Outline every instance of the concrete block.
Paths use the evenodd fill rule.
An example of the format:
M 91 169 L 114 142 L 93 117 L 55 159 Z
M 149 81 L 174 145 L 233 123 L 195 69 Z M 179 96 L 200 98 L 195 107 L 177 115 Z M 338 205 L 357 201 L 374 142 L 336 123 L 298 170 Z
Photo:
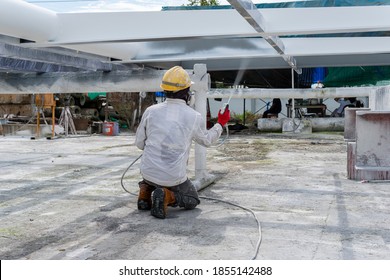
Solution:
M 263 132 L 281 132 L 282 130 L 283 123 L 283 119 L 271 118 L 261 118 L 259 119 L 258 120 L 258 129 Z
M 359 172 L 358 179 L 365 180 L 390 180 L 390 111 L 374 111 L 376 112 L 356 111 L 356 170 Z
M 384 180 L 390 180 L 390 169 L 388 168 L 382 168 L 362 167 L 356 167 L 355 173 L 356 175 L 356 180 L 363 181 L 368 181 L 373 180 L 377 181 Z
M 272 118 L 262 118 L 258 120 L 258 129 L 263 132 L 288 132 L 305 133 L 309 133 L 321 131 L 344 131 L 344 118 L 317 118 L 297 119 L 291 120 L 293 119 L 285 118 L 278 119 Z
M 381 88 L 370 94 L 369 99 L 370 97 L 370 107 L 372 110 L 379 111 L 390 111 L 390 87 L 386 86 Z
M 334 117 L 336 118 L 311 118 L 307 119 L 311 122 L 312 130 L 312 131 L 316 132 L 321 131 L 343 131 L 344 129 L 344 118 L 338 117 Z
M 283 133 L 294 133 L 307 134 L 311 134 L 312 132 L 312 125 L 310 121 L 311 120 L 303 119 L 295 119 L 285 118 L 287 119 L 283 119 L 283 123 L 282 130 Z
M 344 113 L 345 111 L 344 122 L 344 138 L 346 142 L 355 141 L 356 139 L 356 112 L 359 111 L 370 111 L 370 108 L 350 108 L 346 107 Z

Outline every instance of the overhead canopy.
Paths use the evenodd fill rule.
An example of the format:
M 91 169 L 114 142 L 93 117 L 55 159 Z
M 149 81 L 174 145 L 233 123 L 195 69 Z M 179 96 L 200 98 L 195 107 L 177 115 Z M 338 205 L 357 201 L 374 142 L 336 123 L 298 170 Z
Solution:
M 111 12 L 89 13 L 58 13 L 18 0 L 2 0 L 2 7 L 0 11 L 0 72 L 27 73 L 94 71 L 107 72 L 149 68 L 165 69 L 174 65 L 180 65 L 191 70 L 196 63 L 206 63 L 209 71 L 221 71 L 247 69 L 259 71 L 263 69 L 294 69 L 298 72 L 304 68 L 316 67 L 379 66 L 390 65 L 390 38 L 387 33 L 390 29 L 390 6 L 385 5 L 389 1 L 304 1 L 291 3 L 284 6 L 271 6 L 260 8 L 248 0 L 231 0 L 232 7 L 213 9 L 167 9 L 157 12 Z M 340 5 L 340 2 L 360 4 L 364 2 L 367 6 Z M 333 2 L 334 6 L 330 7 L 329 2 Z M 378 3 L 382 6 L 370 6 Z

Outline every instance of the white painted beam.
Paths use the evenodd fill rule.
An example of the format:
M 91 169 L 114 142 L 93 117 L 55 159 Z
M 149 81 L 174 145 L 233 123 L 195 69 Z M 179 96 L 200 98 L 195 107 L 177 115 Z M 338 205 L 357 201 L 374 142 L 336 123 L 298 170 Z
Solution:
M 135 70 L 104 72 L 94 72 L 90 71 L 84 72 L 52 73 L 41 73 L 43 74 L 27 73 L 23 74 L 17 73 L 0 73 L 0 94 L 15 94 L 38 93 L 68 93 L 91 92 L 154 92 L 161 91 L 160 84 L 166 70 L 140 69 Z M 195 90 L 206 92 L 208 81 L 198 79 L 199 82 L 195 85 Z M 189 72 L 191 79 L 195 75 L 191 69 Z
M 7 57 L 0 57 L 0 70 L 6 72 L 27 73 L 31 72 L 32 73 L 58 72 L 75 72 L 79 70 L 79 69 L 72 67 L 47 63 L 31 61 L 13 58 Z
M 58 13 L 61 31 L 56 40 L 49 41 L 53 44 L 82 44 L 112 42 L 135 42 L 161 40 L 165 40 L 222 36 L 239 36 L 247 34 L 255 34 L 252 27 L 234 10 L 227 10 L 217 14 L 211 10 L 203 10 L 199 11 L 179 11 L 157 12 L 124 12 L 90 13 Z
M 159 70 L 134 70 L 132 71 L 119 71 L 106 73 L 95 72 L 62 73 L 28 74 L 10 74 L 0 73 L 0 94 L 21 93 L 48 93 L 98 92 L 117 91 L 121 92 L 142 91 L 147 91 L 151 92 L 160 91 L 160 82 L 165 71 Z M 207 98 L 229 98 L 233 91 L 232 98 L 285 98 L 317 98 L 340 97 L 365 97 L 378 90 L 378 87 L 348 87 L 344 88 L 302 89 L 210 89 L 207 94 Z
M 140 43 L 138 52 L 132 59 L 124 59 L 123 63 L 135 63 L 158 66 L 169 65 L 177 63 L 189 68 L 195 63 L 206 63 L 210 71 L 220 70 L 239 69 L 244 65 L 249 69 L 258 69 L 287 68 L 288 66 L 276 51 L 268 47 L 266 42 L 260 38 L 231 38 L 233 39 L 205 40 L 183 40 L 168 42 L 150 42 Z M 390 37 L 338 37 L 336 38 L 283 38 L 286 49 L 286 55 L 294 57 L 300 67 L 345 66 L 390 65 Z M 127 53 L 110 53 L 114 55 L 125 56 Z
M 149 92 L 155 92 L 161 90 L 160 86 L 161 80 L 165 71 L 155 70 L 142 70 L 134 71 L 93 72 L 50 73 L 33 74 L 0 73 L 0 94 L 15 94 L 38 93 L 66 93 L 89 92 L 138 92 L 142 91 Z
M 339 97 L 368 97 L 372 93 L 377 91 L 380 87 L 347 87 L 343 88 L 333 88 L 311 89 L 263 89 L 259 88 L 245 89 L 211 89 L 208 93 L 207 98 L 212 98 L 234 98 L 247 99 L 256 98 L 273 98 L 290 99 L 288 98 L 307 99 L 312 98 L 319 99 Z
M 141 12 L 76 13 L 62 13 L 57 14 L 59 21 L 56 38 L 49 41 L 53 44 L 63 44 L 115 42 L 136 42 L 145 41 L 211 37 L 230 37 L 234 36 L 243 37 L 260 35 L 264 37 L 271 36 L 315 34 L 330 34 L 348 32 L 388 31 L 390 26 L 390 6 L 369 6 L 365 7 L 337 7 L 303 8 L 259 9 L 266 23 L 264 32 L 255 32 L 252 26 L 234 10 L 205 10 L 183 11 Z
M 267 23 L 267 27 L 265 31 L 269 34 L 277 36 L 288 35 L 328 34 L 356 32 L 389 31 L 390 23 L 390 19 L 388 16 L 390 13 L 390 6 L 356 6 L 354 7 L 330 7 L 308 8 L 295 8 L 265 9 L 261 10 L 264 17 Z
M 256 31 L 256 32 L 261 33 L 265 32 L 265 22 L 263 17 L 251 0 L 227 0 L 237 11 Z
M 55 39 L 60 32 L 59 26 L 57 25 L 58 21 L 57 14 L 54 12 L 20 0 L 1 0 L 0 5 L 0 34 L 40 42 L 47 42 Z
M 256 7 L 251 0 L 227 0 L 237 11 L 240 15 L 244 17 L 247 22 L 259 33 L 265 33 L 265 27 L 266 23 L 262 15 Z M 302 74 L 302 69 L 298 68 L 296 61 L 292 56 L 285 54 L 285 47 L 282 41 L 278 36 L 266 35 L 263 39 L 284 59 L 287 64 L 299 74 Z
M 238 58 L 271 57 L 280 57 L 277 52 L 267 47 L 267 43 L 261 38 L 243 38 L 241 39 L 227 39 L 196 41 L 198 40 L 165 42 L 146 42 L 140 44 L 140 49 L 135 58 L 126 62 L 146 62 L 149 60 L 153 60 L 157 61 L 165 58 L 169 60 L 174 59 L 178 61 L 183 60 L 204 59 L 208 58 L 213 59 Z M 282 38 L 286 47 L 285 51 L 286 55 L 297 56 L 319 56 L 334 55 L 390 53 L 390 37 L 338 37 L 334 38 Z
M 320 56 L 324 55 L 361 54 L 390 53 L 390 37 L 378 37 L 372 36 L 370 37 L 338 37 L 316 38 L 285 38 L 284 41 L 286 48 L 286 53 L 290 55 L 299 56 Z
M 226 39 L 188 40 L 178 40 L 158 42 L 129 43 L 115 44 L 79 45 L 71 47 L 85 52 L 90 51 L 96 54 L 105 55 L 123 60 L 122 63 L 136 63 L 165 62 L 170 61 L 179 63 L 181 62 L 199 60 L 214 60 L 238 59 L 273 58 L 280 58 L 276 51 L 269 47 L 265 41 L 261 38 L 234 38 Z M 390 37 L 338 37 L 336 38 L 283 38 L 286 54 L 296 57 L 297 61 L 300 57 L 311 56 L 347 55 L 356 54 L 383 54 L 390 53 Z M 342 62 L 342 59 L 337 59 L 337 65 Z M 258 67 L 261 68 L 267 67 L 266 63 Z M 280 60 L 281 66 L 277 66 L 283 68 L 283 61 Z
M 136 63 L 165 68 L 178 63 L 191 70 L 195 63 L 206 63 L 209 71 L 220 70 L 237 70 L 244 61 L 248 61 L 248 69 L 260 69 L 287 68 L 286 61 L 301 67 L 375 65 L 389 65 L 390 44 L 388 37 L 340 38 L 280 38 L 280 46 L 284 46 L 282 55 L 267 43 L 268 36 L 276 36 L 292 34 L 312 34 L 390 30 L 390 6 L 354 7 L 260 9 L 263 18 L 260 26 L 265 32 L 258 32 L 241 16 L 234 10 L 206 10 L 184 11 L 143 12 L 87 13 L 77 13 L 57 14 L 19 0 L 3 0 L 0 12 L 0 33 L 17 38 L 26 38 L 40 43 L 22 44 L 26 47 L 64 46 L 75 51 L 80 51 L 105 57 L 118 59 L 130 64 Z
M 390 49 L 388 37 L 342 38 L 287 38 L 271 37 L 289 34 L 316 34 L 346 32 L 379 31 L 390 29 L 390 17 L 384 16 L 390 13 L 390 6 L 354 7 L 259 9 L 263 18 L 260 26 L 265 32 L 258 32 L 242 17 L 234 10 L 206 10 L 184 11 L 143 12 L 87 13 L 70 13 L 53 15 L 51 22 L 58 22 L 54 33 L 46 34 L 46 41 L 35 44 L 26 44 L 22 46 L 32 47 L 62 46 L 77 51 L 118 59 L 130 64 L 135 63 L 159 67 L 168 67 L 178 63 L 190 69 L 197 63 L 206 63 L 210 71 L 238 69 L 241 60 L 249 60 L 249 69 L 286 68 L 292 65 L 298 67 L 338 66 L 369 65 L 388 65 L 387 55 Z M 282 46 L 282 54 L 268 44 L 267 38 L 278 38 L 280 42 L 274 46 Z M 16 29 L 11 36 L 19 37 L 30 28 L 23 25 L 23 30 Z M 45 31 L 43 27 L 49 25 L 48 20 L 46 24 L 32 25 L 36 30 L 33 34 Z M 376 54 L 385 56 L 382 61 L 375 56 L 367 56 L 361 60 L 356 54 Z M 43 39 L 39 36 L 32 35 L 32 39 Z M 6 13 L 2 9 L 0 13 Z
M 0 42 L 0 57 L 8 58 L 12 58 L 20 60 L 24 60 L 32 62 L 38 62 L 62 66 L 72 67 L 87 70 L 97 71 L 95 70 L 109 71 L 113 70 L 113 64 L 96 59 L 78 57 L 73 55 L 59 54 L 39 49 L 34 49 L 22 47 L 18 45 L 13 45 Z

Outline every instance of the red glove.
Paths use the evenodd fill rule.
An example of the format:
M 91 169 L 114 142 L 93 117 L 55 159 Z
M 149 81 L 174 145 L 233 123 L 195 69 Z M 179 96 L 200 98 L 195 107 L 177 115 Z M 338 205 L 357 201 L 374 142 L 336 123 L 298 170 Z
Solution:
M 230 119 L 230 113 L 228 105 L 227 105 L 223 114 L 222 115 L 220 110 L 218 113 L 218 122 L 223 128 L 226 124 Z

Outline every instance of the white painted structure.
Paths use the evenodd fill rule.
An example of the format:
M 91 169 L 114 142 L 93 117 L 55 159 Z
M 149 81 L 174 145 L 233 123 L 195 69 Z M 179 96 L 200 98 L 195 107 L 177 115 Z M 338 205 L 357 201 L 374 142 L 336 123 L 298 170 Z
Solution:
M 388 31 L 390 26 L 390 6 L 340 7 L 264 9 L 248 10 L 255 20 L 255 24 L 247 20 L 236 10 L 194 10 L 147 12 L 58 13 L 29 4 L 21 0 L 2 0 L 0 4 L 0 34 L 6 35 L 0 41 L 14 47 L 14 56 L 10 53 L 3 57 L 16 57 L 20 48 L 35 49 L 58 55 L 57 60 L 63 55 L 93 59 L 121 66 L 128 66 L 136 64 L 142 67 L 154 66 L 164 68 L 179 64 L 188 69 L 193 69 L 194 64 L 205 63 L 209 71 L 217 70 L 291 68 L 287 58 L 293 58 L 298 68 L 323 66 L 382 65 L 390 65 L 390 37 L 351 37 L 347 36 L 321 37 L 280 37 L 288 35 L 330 34 L 362 32 Z M 232 1 L 231 4 L 250 8 L 251 1 Z M 82 65 L 74 63 L 74 67 L 82 69 Z M 34 60 L 22 56 L 19 59 Z M 278 44 L 278 49 L 270 43 Z M 25 39 L 22 43 L 16 39 Z

